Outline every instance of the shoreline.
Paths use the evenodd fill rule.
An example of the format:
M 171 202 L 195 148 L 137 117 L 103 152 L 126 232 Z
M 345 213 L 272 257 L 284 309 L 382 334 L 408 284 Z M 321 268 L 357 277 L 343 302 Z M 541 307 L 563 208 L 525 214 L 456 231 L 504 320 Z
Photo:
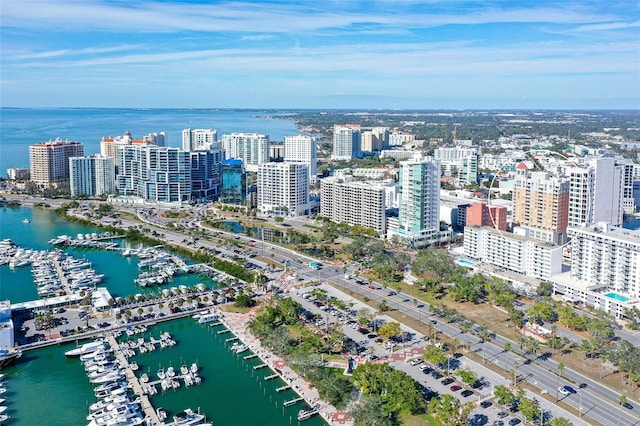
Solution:
M 320 407 L 318 413 L 328 425 L 338 424 L 348 426 L 352 426 L 353 422 L 348 412 L 338 410 L 332 405 L 321 399 L 316 389 L 300 375 L 288 366 L 286 361 L 272 352 L 267 348 L 262 346 L 261 341 L 246 329 L 246 324 L 251 317 L 254 310 L 246 314 L 240 314 L 227 312 L 223 312 L 217 309 L 222 324 L 244 344 L 275 374 L 301 398 L 303 399 L 308 406 L 312 407 L 319 403 Z

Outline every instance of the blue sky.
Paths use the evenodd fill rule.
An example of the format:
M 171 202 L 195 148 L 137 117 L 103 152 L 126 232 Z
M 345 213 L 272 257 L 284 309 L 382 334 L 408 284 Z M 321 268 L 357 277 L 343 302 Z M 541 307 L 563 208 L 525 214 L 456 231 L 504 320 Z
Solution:
M 202 1 L 3 0 L 0 10 L 0 101 L 2 106 L 29 107 L 128 107 L 341 108 L 581 108 L 640 108 L 640 3 L 634 0 L 573 1 L 515 0 L 496 1 L 414 0 Z

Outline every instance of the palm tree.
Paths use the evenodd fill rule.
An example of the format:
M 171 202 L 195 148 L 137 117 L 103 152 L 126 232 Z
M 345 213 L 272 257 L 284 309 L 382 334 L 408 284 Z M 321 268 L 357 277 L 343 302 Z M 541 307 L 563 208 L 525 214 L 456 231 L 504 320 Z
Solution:
M 560 378 L 561 378 L 565 367 L 563 363 L 561 362 L 560 361 L 557 365 L 558 374 L 557 375 L 556 394 L 556 401 L 560 400 L 559 399 L 558 397 L 559 385 Z

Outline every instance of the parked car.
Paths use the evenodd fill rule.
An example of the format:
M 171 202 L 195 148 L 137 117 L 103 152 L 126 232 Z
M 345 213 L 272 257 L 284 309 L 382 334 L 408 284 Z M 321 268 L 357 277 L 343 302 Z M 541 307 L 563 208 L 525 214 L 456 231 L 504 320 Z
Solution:
M 449 385 L 453 383 L 454 381 L 454 379 L 450 378 L 446 378 L 440 382 L 444 385 Z
M 419 364 L 423 363 L 423 360 L 420 358 L 414 358 L 410 363 L 410 365 L 415 366 L 419 365 Z
M 459 385 L 454 385 L 450 387 L 450 389 L 452 392 L 456 392 L 462 389 L 461 388 Z

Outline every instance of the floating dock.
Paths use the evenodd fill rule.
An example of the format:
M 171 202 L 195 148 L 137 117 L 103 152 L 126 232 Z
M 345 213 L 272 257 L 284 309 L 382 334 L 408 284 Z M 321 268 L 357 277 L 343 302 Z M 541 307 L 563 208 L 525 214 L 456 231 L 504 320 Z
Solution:
M 279 375 L 277 374 L 271 374 L 273 375 L 265 376 L 264 379 L 266 381 L 271 380 L 279 377 Z
M 225 330 L 221 330 L 217 332 L 218 335 L 225 334 L 225 333 L 229 333 L 231 331 L 228 329 L 223 329 Z
M 275 390 L 278 392 L 280 392 L 291 389 L 291 386 L 290 385 L 287 385 L 280 387 Z
M 148 396 L 144 393 L 141 385 L 133 370 L 130 368 L 128 360 L 123 354 L 117 341 L 113 336 L 109 336 L 107 339 L 109 346 L 114 349 L 115 356 L 119 363 L 125 370 L 127 382 L 131 384 L 134 393 L 140 396 L 140 405 L 145 415 L 150 419 L 152 424 L 159 425 L 163 423 L 159 419 L 156 412 L 150 402 Z
M 267 367 L 269 366 L 266 364 L 259 364 L 261 365 L 257 365 L 252 368 L 255 370 L 256 370 Z

